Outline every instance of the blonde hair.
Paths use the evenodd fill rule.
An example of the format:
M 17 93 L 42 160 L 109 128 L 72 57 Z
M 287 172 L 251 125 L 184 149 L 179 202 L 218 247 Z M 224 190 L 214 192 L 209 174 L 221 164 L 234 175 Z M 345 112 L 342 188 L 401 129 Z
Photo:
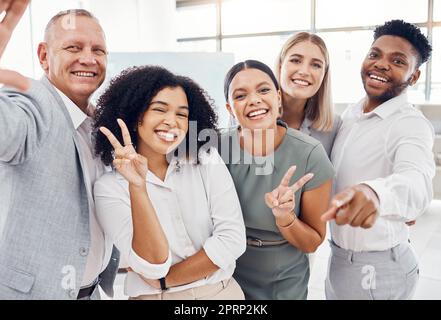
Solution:
M 291 36 L 282 47 L 275 64 L 275 74 L 280 85 L 280 69 L 288 51 L 295 45 L 299 43 L 308 41 L 316 45 L 320 50 L 325 58 L 325 74 L 321 85 L 316 94 L 308 99 L 305 108 L 305 116 L 312 121 L 312 127 L 317 130 L 322 131 L 329 131 L 332 129 L 334 121 L 334 115 L 331 91 L 331 82 L 329 58 L 328 50 L 322 38 L 315 34 L 307 32 L 300 32 Z

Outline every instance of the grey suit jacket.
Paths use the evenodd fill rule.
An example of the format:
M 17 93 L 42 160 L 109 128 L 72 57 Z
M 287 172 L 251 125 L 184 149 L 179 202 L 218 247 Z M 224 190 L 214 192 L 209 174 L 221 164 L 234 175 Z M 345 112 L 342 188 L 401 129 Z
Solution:
M 76 299 L 82 279 L 90 244 L 89 211 L 86 189 L 83 177 L 81 160 L 79 156 L 74 126 L 60 96 L 45 77 L 39 81 L 33 81 L 29 92 L 22 93 L 6 88 L 0 90 L 0 281 L 0 299 Z M 107 294 L 113 295 L 112 287 L 118 264 L 118 252 L 115 251 L 106 272 L 102 277 L 101 285 Z

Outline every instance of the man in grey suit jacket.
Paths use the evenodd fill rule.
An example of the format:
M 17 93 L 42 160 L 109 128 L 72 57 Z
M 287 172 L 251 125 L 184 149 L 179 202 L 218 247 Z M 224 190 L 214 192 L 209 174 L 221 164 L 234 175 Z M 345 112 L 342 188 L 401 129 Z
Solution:
M 105 236 L 96 220 L 92 189 L 93 183 L 105 169 L 93 155 L 91 137 L 91 123 L 93 112 L 89 105 L 89 98 L 103 82 L 106 70 L 107 54 L 104 33 L 97 20 L 86 10 L 73 10 L 58 14 L 49 23 L 46 29 L 44 42 L 39 45 L 38 56 L 46 75 L 41 81 L 29 80 L 13 72 L 0 71 L 0 82 L 18 87 L 20 91 L 6 87 L 0 90 L 0 241 L 0 299 L 56 299 L 99 298 L 98 283 L 108 295 L 113 295 L 112 287 L 118 264 L 118 251 L 112 251 L 112 244 Z M 0 0 L 0 13 L 5 9 L 6 15 L 0 26 L 0 57 L 29 0 Z

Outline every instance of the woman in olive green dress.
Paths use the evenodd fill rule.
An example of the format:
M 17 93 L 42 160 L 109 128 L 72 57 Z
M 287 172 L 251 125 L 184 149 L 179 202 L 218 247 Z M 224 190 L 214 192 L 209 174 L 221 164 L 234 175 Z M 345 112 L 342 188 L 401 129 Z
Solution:
M 226 76 L 224 89 L 227 102 L 226 108 L 240 125 L 222 134 L 220 142 L 220 152 L 233 178 L 243 212 L 247 235 L 247 250 L 237 261 L 235 277 L 243 289 L 247 299 L 306 299 L 309 276 L 309 266 L 307 254 L 315 251 L 325 238 L 326 228 L 319 216 L 327 209 L 330 197 L 332 180 L 334 173 L 332 166 L 322 145 L 316 140 L 296 130 L 287 127 L 285 123 L 277 120 L 281 106 L 281 95 L 277 81 L 270 68 L 263 63 L 253 60 L 247 60 L 232 67 Z

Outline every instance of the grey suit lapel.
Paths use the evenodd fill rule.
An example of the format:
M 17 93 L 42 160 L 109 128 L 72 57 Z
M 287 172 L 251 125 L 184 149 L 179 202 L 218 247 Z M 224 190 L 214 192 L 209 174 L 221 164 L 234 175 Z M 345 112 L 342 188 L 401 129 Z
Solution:
M 85 169 L 86 167 L 81 156 L 80 146 L 72 120 L 64 103 L 62 99 L 54 87 L 50 82 L 46 76 L 41 77 L 41 82 L 52 95 L 55 99 L 59 108 L 63 114 L 69 127 L 70 132 L 71 132 L 74 143 L 76 150 L 77 157 L 80 163 L 80 170 L 82 177 L 83 185 L 86 191 L 86 195 L 85 199 L 87 200 L 84 204 L 84 199 L 81 200 L 83 204 L 87 210 L 85 212 L 89 213 L 89 206 L 88 202 L 89 200 L 87 195 L 89 189 L 86 183 L 86 180 L 84 176 Z
M 47 88 L 49 92 L 51 92 L 56 101 L 58 106 L 62 112 L 65 118 L 74 137 L 75 138 L 74 134 L 76 130 L 75 129 L 72 120 L 64 103 L 62 99 L 54 87 L 50 82 L 46 76 L 43 76 L 41 79 L 42 84 Z

